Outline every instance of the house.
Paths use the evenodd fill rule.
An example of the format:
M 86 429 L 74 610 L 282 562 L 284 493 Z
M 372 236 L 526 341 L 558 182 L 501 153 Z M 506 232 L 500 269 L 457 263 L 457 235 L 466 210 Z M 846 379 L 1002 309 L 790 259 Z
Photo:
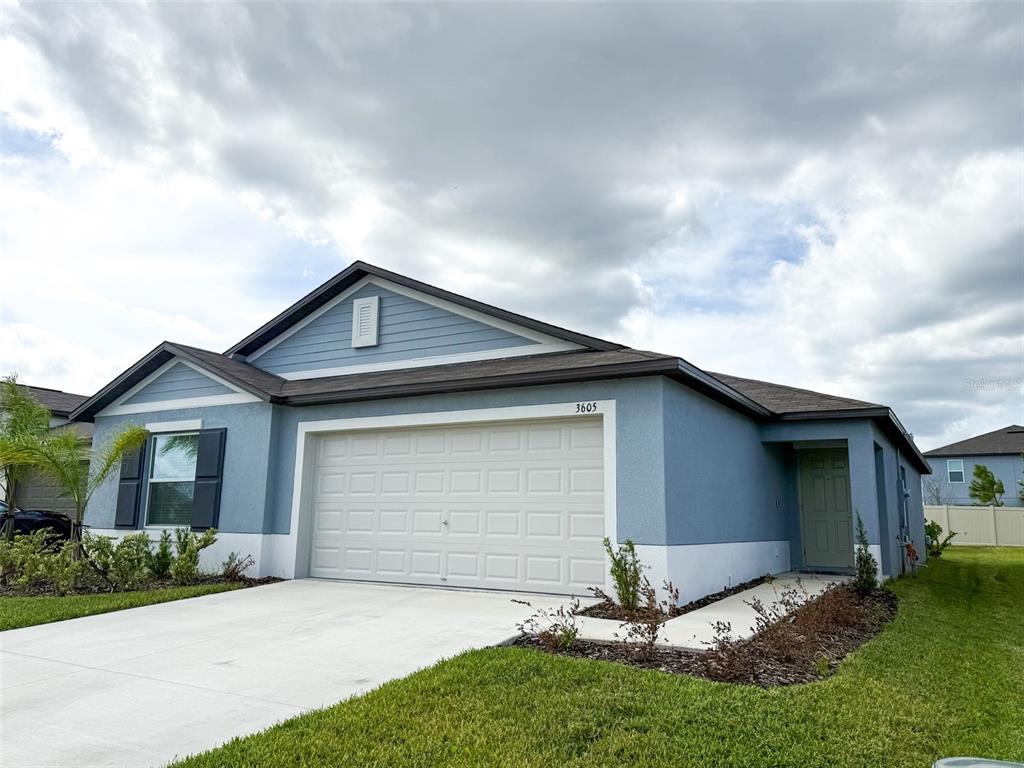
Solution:
M 924 492 L 926 504 L 970 505 L 979 503 L 968 494 L 975 466 L 984 465 L 1003 483 L 1005 494 L 1002 499 L 1005 506 L 1024 506 L 1021 496 L 1024 490 L 1020 483 L 1024 482 L 1024 426 L 1013 425 L 929 451 L 924 454 L 934 474 L 924 482 Z
M 73 515 L 75 510 L 74 503 L 69 499 L 61 494 L 60 490 L 51 479 L 38 472 L 32 472 L 17 485 L 16 507 L 28 510 L 47 510 L 69 515 Z M 72 428 L 90 439 L 94 425 L 90 423 L 79 423 L 69 426 L 68 421 L 71 413 L 89 398 L 84 395 L 75 394 L 53 389 L 25 385 L 21 385 L 33 399 L 48 409 L 51 414 L 50 425 L 52 429 Z M 2 488 L 3 481 L 0 477 L 0 496 L 6 499 L 6 489 Z
M 884 574 L 902 572 L 901 535 L 924 551 L 920 476 L 929 466 L 891 410 L 885 406 L 701 370 L 679 357 L 637 350 L 523 316 L 357 261 L 223 353 L 165 341 L 76 409 L 72 420 L 95 422 L 98 442 L 129 421 L 153 433 L 146 452 L 123 463 L 120 477 L 97 491 L 87 511 L 86 523 L 108 533 L 179 526 L 219 529 L 219 556 L 231 550 L 253 554 L 260 575 L 349 579 L 575 594 L 608 581 L 602 539 L 633 540 L 654 584 L 668 578 L 690 599 L 763 574 L 799 568 L 843 572 L 853 568 L 855 515 L 859 513 Z

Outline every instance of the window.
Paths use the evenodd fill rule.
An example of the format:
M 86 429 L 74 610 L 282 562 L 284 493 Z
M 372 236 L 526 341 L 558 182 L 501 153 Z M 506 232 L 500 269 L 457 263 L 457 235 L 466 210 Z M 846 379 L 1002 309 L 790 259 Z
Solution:
M 198 449 L 198 433 L 179 433 L 175 434 L 158 434 L 153 436 L 150 453 L 146 524 L 152 526 L 187 526 L 191 524 Z
M 962 483 L 965 481 L 964 468 L 964 460 L 947 460 L 947 467 L 948 483 Z

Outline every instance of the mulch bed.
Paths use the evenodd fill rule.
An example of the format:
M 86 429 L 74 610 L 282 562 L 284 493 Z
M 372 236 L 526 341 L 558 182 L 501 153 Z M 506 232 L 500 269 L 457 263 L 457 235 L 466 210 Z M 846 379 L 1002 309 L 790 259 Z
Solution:
M 184 586 L 191 586 L 222 583 L 228 581 L 220 576 L 201 577 L 187 584 L 179 584 L 169 579 L 164 579 L 148 583 L 135 590 L 125 590 L 125 592 L 148 591 Z M 44 596 L 60 596 L 48 584 L 25 587 L 6 585 L 0 585 L 0 597 L 11 596 L 27 597 Z M 105 594 L 113 592 L 108 585 L 99 579 L 95 579 L 73 591 L 63 596 L 97 594 Z M 247 587 L 251 587 L 278 582 L 283 580 L 276 577 L 253 578 L 243 577 L 235 581 Z
M 891 591 L 880 589 L 862 597 L 845 585 L 827 591 L 823 597 L 814 599 L 788 617 L 746 640 L 721 642 L 705 651 L 658 647 L 651 649 L 622 642 L 613 643 L 577 640 L 567 649 L 546 647 L 534 636 L 521 636 L 513 644 L 560 655 L 612 662 L 674 674 L 684 674 L 721 682 L 755 685 L 763 688 L 812 682 L 828 676 L 845 657 L 880 632 L 897 613 L 897 598 Z M 824 598 L 831 602 L 810 605 Z
M 707 606 L 722 599 L 767 582 L 771 577 L 766 575 L 732 586 L 708 595 L 681 606 L 672 606 L 664 616 L 664 620 L 674 618 Z M 631 620 L 630 613 L 611 600 L 605 597 L 601 602 L 580 610 L 577 615 L 594 618 L 613 620 L 623 622 Z

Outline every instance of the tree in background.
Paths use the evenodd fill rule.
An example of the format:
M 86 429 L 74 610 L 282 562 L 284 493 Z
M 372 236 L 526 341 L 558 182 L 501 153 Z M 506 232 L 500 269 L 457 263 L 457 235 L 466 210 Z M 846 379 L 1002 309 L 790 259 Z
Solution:
M 1001 496 L 1006 492 L 1001 480 L 997 479 L 991 471 L 984 464 L 976 464 L 973 473 L 974 479 L 970 482 L 969 496 L 976 500 L 978 504 L 984 505 L 1003 506 Z
M 924 504 L 937 506 L 950 505 L 955 504 L 956 498 L 955 494 L 949 486 L 932 476 L 926 476 L 922 478 L 922 488 Z
M 42 440 L 49 434 L 51 417 L 50 411 L 35 400 L 24 387 L 18 385 L 16 373 L 0 379 L 0 442 L 7 443 L 22 441 Z M 15 531 L 14 518 L 18 485 L 31 466 L 11 458 L 0 458 L 0 471 L 3 475 L 7 508 L 4 515 L 1 536 L 8 541 L 13 541 Z

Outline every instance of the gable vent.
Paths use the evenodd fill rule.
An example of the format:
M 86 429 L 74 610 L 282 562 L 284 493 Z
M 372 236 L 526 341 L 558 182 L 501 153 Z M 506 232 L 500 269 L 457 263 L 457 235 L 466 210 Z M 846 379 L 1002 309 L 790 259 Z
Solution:
M 352 337 L 352 347 L 357 348 L 378 345 L 379 296 L 365 297 L 353 300 Z

